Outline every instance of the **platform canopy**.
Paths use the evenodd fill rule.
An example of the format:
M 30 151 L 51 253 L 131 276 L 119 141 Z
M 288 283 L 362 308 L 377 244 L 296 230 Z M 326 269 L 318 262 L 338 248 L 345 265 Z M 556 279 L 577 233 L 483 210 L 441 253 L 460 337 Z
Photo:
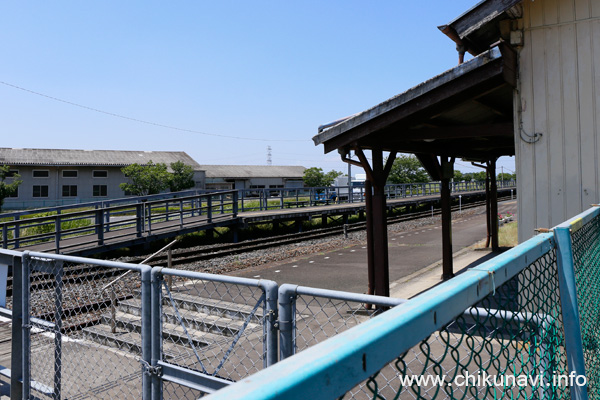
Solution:
M 323 125 L 313 140 L 316 145 L 323 144 L 326 153 L 336 150 L 342 152 L 356 147 L 394 152 L 437 154 L 469 159 L 483 160 L 506 155 L 514 155 L 513 122 L 513 90 L 516 80 L 516 54 L 508 46 L 502 45 L 474 58 L 372 108 L 354 115 L 332 126 Z
M 343 161 L 363 167 L 367 174 L 366 206 L 367 212 L 367 240 L 369 248 L 369 294 L 389 295 L 389 275 L 384 186 L 397 153 L 411 153 L 416 155 L 432 178 L 441 182 L 442 233 L 443 249 L 443 279 L 452 278 L 451 202 L 449 184 L 453 174 L 454 159 L 458 158 L 485 163 L 486 169 L 492 183 L 488 192 L 492 194 L 488 204 L 496 203 L 495 164 L 498 157 L 514 155 L 513 94 L 517 76 L 516 53 L 511 47 L 500 41 L 491 49 L 409 90 L 360 113 L 319 127 L 317 136 L 312 137 L 315 145 L 323 144 L 325 153 L 337 150 Z M 496 232 L 492 240 L 493 247 L 497 247 L 497 208 L 488 209 L 488 232 Z M 346 156 L 354 150 L 361 162 L 354 161 Z M 372 150 L 371 163 L 364 154 L 364 150 Z M 383 153 L 390 152 L 386 161 Z

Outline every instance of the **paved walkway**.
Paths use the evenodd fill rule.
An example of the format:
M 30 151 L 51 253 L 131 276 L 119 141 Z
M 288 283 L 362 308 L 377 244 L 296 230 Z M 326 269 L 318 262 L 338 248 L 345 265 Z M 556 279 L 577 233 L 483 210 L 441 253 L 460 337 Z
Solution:
M 368 279 L 367 274 L 367 256 L 366 243 L 359 243 L 340 249 L 295 258 L 281 262 L 271 263 L 248 269 L 237 271 L 235 275 L 253 278 L 261 278 L 273 280 L 279 284 L 288 283 L 311 287 L 339 290 L 360 293 L 366 292 Z M 407 298 L 429 287 L 441 282 L 441 259 L 442 255 L 441 234 L 441 221 L 430 225 L 399 232 L 388 231 L 390 270 L 391 294 L 395 297 Z M 484 209 L 476 213 L 465 213 L 464 219 L 455 213 L 452 225 L 453 233 L 454 268 L 455 274 L 477 260 L 490 258 L 489 252 L 476 250 L 472 246 L 486 237 L 485 214 Z M 516 213 L 516 200 L 499 203 L 499 209 L 502 214 L 509 212 Z

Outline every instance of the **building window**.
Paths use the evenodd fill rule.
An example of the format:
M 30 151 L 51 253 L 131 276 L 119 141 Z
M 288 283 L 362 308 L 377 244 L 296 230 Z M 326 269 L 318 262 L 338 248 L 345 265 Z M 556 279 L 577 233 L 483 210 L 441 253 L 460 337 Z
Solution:
M 93 173 L 93 178 L 107 178 L 108 176 L 108 171 L 106 170 L 94 170 Z
M 32 173 L 33 178 L 48 178 L 49 176 L 49 170 L 33 170 Z
M 18 186 L 17 186 L 12 194 L 8 194 L 7 197 L 8 198 L 18 198 L 18 188 L 19 190 Z
M 20 173 L 19 172 L 18 170 L 9 170 L 6 176 L 6 178 L 12 178 L 16 175 Z
M 78 176 L 78 171 L 76 170 L 63 170 L 62 173 L 62 177 L 65 178 L 77 178 Z
M 77 195 L 77 185 L 63 185 L 62 188 L 62 196 L 65 197 L 76 197 Z
M 93 185 L 93 196 L 96 197 L 106 197 L 107 195 L 107 185 Z
M 34 185 L 33 188 L 33 195 L 34 199 L 36 196 L 37 198 L 44 197 L 48 197 L 48 186 L 46 185 Z

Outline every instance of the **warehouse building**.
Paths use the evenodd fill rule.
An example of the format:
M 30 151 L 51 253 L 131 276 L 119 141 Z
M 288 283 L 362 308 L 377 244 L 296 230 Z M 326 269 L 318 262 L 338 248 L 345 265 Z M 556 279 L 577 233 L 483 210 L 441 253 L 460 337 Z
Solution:
M 195 188 L 204 189 L 205 181 L 204 172 L 194 160 L 184 152 L 150 151 L 79 150 L 51 149 L 32 149 L 0 148 L 0 165 L 9 165 L 12 173 L 21 175 L 22 183 L 14 196 L 5 199 L 4 209 L 16 209 L 70 204 L 126 197 L 118 185 L 128 180 L 121 171 L 123 167 L 133 164 L 163 163 L 168 165 L 180 160 L 194 169 Z
M 206 177 L 206 189 L 265 189 L 288 188 L 300 188 L 304 186 L 303 179 L 304 172 L 306 168 L 301 166 L 267 166 L 255 165 L 251 166 L 243 165 L 200 165 L 199 168 L 205 171 Z

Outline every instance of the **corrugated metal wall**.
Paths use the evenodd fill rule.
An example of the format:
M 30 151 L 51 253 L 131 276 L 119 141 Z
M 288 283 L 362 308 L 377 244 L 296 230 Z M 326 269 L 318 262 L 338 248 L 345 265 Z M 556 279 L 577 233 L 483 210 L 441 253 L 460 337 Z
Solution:
M 517 128 L 516 141 L 519 204 L 519 239 L 523 241 L 533 236 L 535 227 L 549 228 L 588 208 L 590 204 L 599 202 L 600 178 L 598 159 L 600 152 L 598 118 L 600 107 L 600 0 L 548 0 L 538 1 L 524 0 L 524 46 L 520 54 L 520 95 L 515 97 L 515 110 L 522 109 L 516 113 L 517 127 L 522 123 L 521 133 Z M 543 133 L 536 143 L 529 143 L 534 133 Z

